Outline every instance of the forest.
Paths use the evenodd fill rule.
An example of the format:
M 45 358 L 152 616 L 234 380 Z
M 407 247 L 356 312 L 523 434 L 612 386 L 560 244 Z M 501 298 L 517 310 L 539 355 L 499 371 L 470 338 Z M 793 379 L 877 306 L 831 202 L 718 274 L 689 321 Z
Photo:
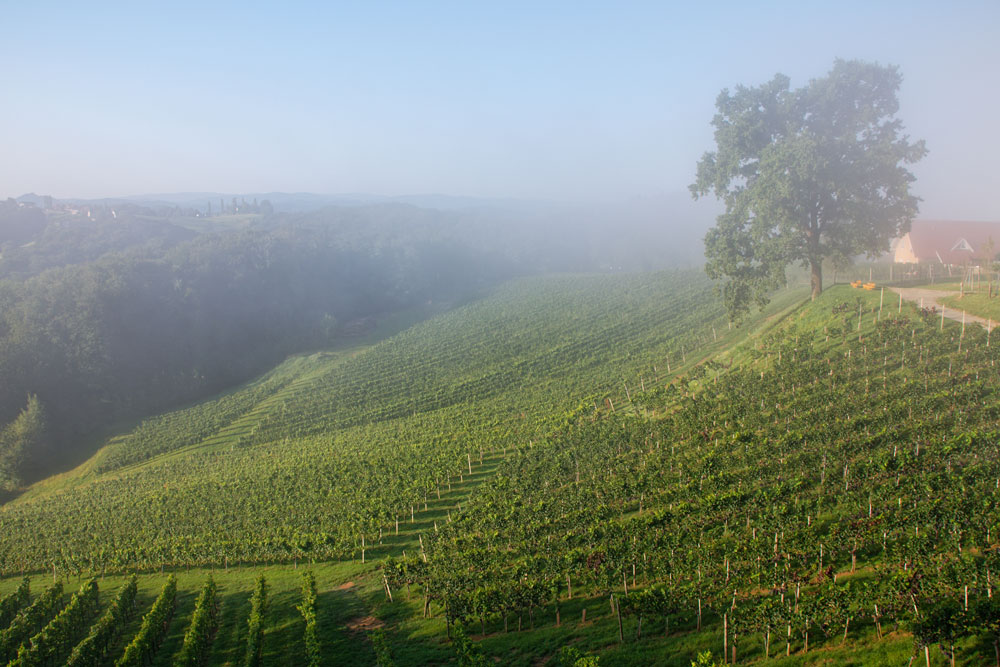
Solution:
M 391 217 L 378 210 L 326 225 L 312 220 L 273 220 L 264 225 L 214 233 L 196 233 L 165 219 L 122 216 L 112 220 L 48 220 L 41 210 L 8 203 L 1 208 L 0 281 L 0 424 L 8 425 L 0 452 L 2 484 L 8 491 L 51 470 L 44 462 L 92 453 L 82 443 L 100 428 L 203 397 L 251 378 L 294 352 L 327 347 L 349 339 L 354 324 L 431 303 L 446 305 L 464 300 L 520 270 L 512 257 L 478 247 L 454 222 Z M 13 435 L 14 421 L 44 412 L 43 427 Z

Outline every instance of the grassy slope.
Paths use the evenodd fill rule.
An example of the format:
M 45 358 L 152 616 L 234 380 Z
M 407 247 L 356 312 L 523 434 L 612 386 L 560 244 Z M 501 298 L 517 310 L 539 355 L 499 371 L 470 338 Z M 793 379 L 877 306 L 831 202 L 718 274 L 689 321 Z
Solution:
M 411 601 L 397 591 L 395 604 L 386 604 L 377 573 L 371 562 L 309 565 L 317 577 L 323 643 L 329 664 L 372 664 L 374 656 L 364 636 L 370 614 L 389 624 L 394 656 L 399 664 L 426 664 L 448 660 L 452 654 L 442 638 L 444 625 L 440 616 L 427 620 L 421 619 L 417 596 Z M 269 612 L 266 645 L 270 664 L 295 664 L 300 663 L 302 623 L 293 607 L 298 601 L 299 574 L 294 567 L 285 565 L 215 570 L 222 601 L 222 623 L 213 648 L 213 664 L 238 664 L 242 657 L 249 594 L 256 572 L 262 568 L 270 579 L 272 604 Z M 483 644 L 491 654 L 507 656 L 512 662 L 530 664 L 568 642 L 581 641 L 587 649 L 604 649 L 608 664 L 631 664 L 640 658 L 633 647 L 614 648 L 616 629 L 608 615 L 606 601 L 581 599 L 566 605 L 562 628 L 551 628 L 551 619 L 538 618 L 539 630 L 506 635 L 495 633 Z M 379 555 L 418 549 L 417 535 L 433 529 L 434 521 L 445 522 L 449 514 L 493 471 L 499 460 L 487 458 L 474 474 L 452 484 L 440 501 L 433 497 L 413 525 L 401 524 L 399 537 L 387 537 Z M 719 331 L 717 340 L 686 356 L 686 364 L 673 366 L 674 374 L 711 355 L 728 350 L 751 335 L 761 335 L 801 300 L 802 292 L 781 295 L 765 315 L 741 329 Z M 196 595 L 206 571 L 179 572 L 179 606 L 167 640 L 157 659 L 157 664 L 169 664 L 169 657 L 177 650 Z M 697 649 L 713 645 L 709 635 L 687 635 L 653 647 L 643 644 L 642 656 L 682 656 L 673 661 L 681 665 Z M 306 360 L 296 360 L 295 379 L 283 386 L 283 390 L 296 382 L 308 383 L 310 376 L 323 376 L 343 358 L 318 355 Z M 27 498 L 41 499 L 49 492 L 92 477 L 92 461 L 72 475 L 37 486 Z M 141 577 L 143 608 L 148 608 L 164 580 L 156 574 Z M 105 598 L 120 584 L 121 579 L 109 576 L 101 585 Z M 581 630 L 573 620 L 584 606 L 588 607 L 588 626 Z M 0 595 L 16 587 L 16 576 L 0 581 Z M 33 589 L 38 592 L 51 575 L 36 575 Z M 150 466 L 163 459 L 181 456 L 176 451 L 157 458 Z M 620 390 L 612 396 L 621 406 L 625 400 Z M 223 438 L 211 446 L 224 448 L 228 442 Z M 646 366 L 657 362 L 654 349 L 652 359 L 644 360 Z M 551 390 L 552 380 L 547 380 L 542 390 Z M 571 397 L 563 397 L 564 406 L 572 403 Z

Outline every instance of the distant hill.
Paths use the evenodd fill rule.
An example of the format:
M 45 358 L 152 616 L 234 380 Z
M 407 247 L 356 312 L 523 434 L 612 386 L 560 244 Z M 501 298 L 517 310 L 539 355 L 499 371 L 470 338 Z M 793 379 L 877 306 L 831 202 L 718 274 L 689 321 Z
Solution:
M 205 192 L 157 193 L 95 199 L 53 199 L 56 205 L 115 207 L 140 207 L 152 215 L 167 217 L 182 214 L 199 220 L 197 225 L 185 225 L 203 231 L 223 231 L 232 226 L 228 220 L 218 226 L 206 221 L 218 218 L 220 212 L 232 215 L 234 201 L 238 212 L 261 212 L 260 203 L 267 202 L 280 223 L 283 215 L 299 215 L 325 210 L 378 207 L 390 205 L 407 206 L 441 212 L 467 214 L 469 220 L 492 226 L 505 235 L 508 243 L 523 235 L 534 248 L 543 245 L 552 253 L 566 255 L 567 247 L 587 247 L 586 254 L 595 258 L 589 269 L 612 270 L 654 270 L 675 266 L 700 266 L 703 261 L 703 237 L 720 211 L 718 203 L 707 201 L 693 202 L 687 192 L 678 191 L 643 197 L 583 203 L 520 199 L 459 196 L 433 193 L 390 196 L 367 193 L 324 194 L 303 192 L 222 193 Z M 18 200 L 42 207 L 46 198 L 32 193 L 21 196 Z
M 525 211 L 542 208 L 551 205 L 545 202 L 502 198 L 484 198 L 438 194 L 421 194 L 390 196 L 365 193 L 322 194 L 303 192 L 288 193 L 284 192 L 225 193 L 219 192 L 183 192 L 179 193 L 157 193 L 103 198 L 91 200 L 73 199 L 67 201 L 107 204 L 127 202 L 148 206 L 179 206 L 183 208 L 193 208 L 206 209 L 208 202 L 215 206 L 221 201 L 228 205 L 234 198 L 238 201 L 269 200 L 278 212 L 299 212 L 313 210 L 329 206 L 359 206 L 382 203 L 399 203 L 441 210 L 482 209 Z M 37 195 L 24 195 L 25 201 L 41 200 Z

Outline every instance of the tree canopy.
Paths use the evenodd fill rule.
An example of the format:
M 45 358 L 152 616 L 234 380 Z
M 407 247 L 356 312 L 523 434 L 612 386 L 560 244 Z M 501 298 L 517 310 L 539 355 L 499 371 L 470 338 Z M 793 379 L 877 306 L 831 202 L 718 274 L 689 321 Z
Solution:
M 813 299 L 822 291 L 822 262 L 827 257 L 842 265 L 860 253 L 873 258 L 889 249 L 890 240 L 908 231 L 920 200 L 909 192 L 914 176 L 905 168 L 927 154 L 923 140 L 911 142 L 896 116 L 901 76 L 897 67 L 837 59 L 828 75 L 792 91 L 788 77 L 778 73 L 771 81 L 756 87 L 738 86 L 734 92 L 723 90 L 717 98 L 714 120 L 716 150 L 704 154 L 698 164 L 696 181 L 689 187 L 695 199 L 712 193 L 725 202 L 726 210 L 705 237 L 706 269 L 711 278 L 725 279 L 721 289 L 730 317 L 740 317 L 753 305 L 766 305 L 769 293 L 784 283 L 786 266 L 798 262 L 810 269 Z

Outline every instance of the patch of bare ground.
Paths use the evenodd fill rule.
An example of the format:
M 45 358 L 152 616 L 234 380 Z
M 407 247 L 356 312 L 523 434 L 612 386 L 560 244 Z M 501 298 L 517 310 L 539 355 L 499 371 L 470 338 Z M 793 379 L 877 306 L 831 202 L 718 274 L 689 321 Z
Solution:
M 386 625 L 382 620 L 370 615 L 362 617 L 357 617 L 349 621 L 346 625 L 347 629 L 353 632 L 369 632 L 376 629 L 382 628 Z

